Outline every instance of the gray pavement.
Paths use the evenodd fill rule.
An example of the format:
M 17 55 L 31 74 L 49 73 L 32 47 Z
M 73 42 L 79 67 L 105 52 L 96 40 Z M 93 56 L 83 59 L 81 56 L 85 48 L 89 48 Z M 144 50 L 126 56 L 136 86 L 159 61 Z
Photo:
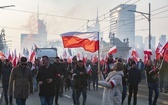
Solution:
M 143 81 L 139 84 L 139 88 L 138 93 L 137 105 L 148 105 L 148 89 L 145 81 Z M 88 94 L 87 101 L 86 105 L 101 105 L 101 101 L 103 89 L 100 87 L 99 91 L 89 90 L 88 89 Z M 60 98 L 59 97 L 59 101 L 60 105 L 72 105 L 72 102 L 71 91 L 66 91 L 65 93 L 64 91 L 64 96 Z M 29 98 L 28 98 L 26 103 L 28 104 L 26 105 L 40 105 L 40 100 L 38 94 L 38 92 L 34 93 L 34 94 L 29 96 Z M 160 93 L 159 95 L 158 104 L 156 105 L 168 105 L 168 94 L 166 93 Z M 0 105 L 5 105 L 4 100 L 2 93 L 2 88 L 0 88 Z M 123 105 L 127 105 L 127 98 L 128 100 L 127 96 Z M 16 105 L 15 100 L 15 98 L 13 101 L 14 105 Z M 2 86 L 0 82 L 0 87 Z
M 148 93 L 148 89 L 147 84 L 145 80 L 142 80 L 140 84 L 139 83 L 138 93 L 138 97 L 143 98 L 147 100 L 148 100 L 148 95 L 149 97 Z M 168 93 L 160 92 L 159 95 L 158 102 L 164 105 L 168 105 Z M 153 94 L 154 96 L 154 93 Z

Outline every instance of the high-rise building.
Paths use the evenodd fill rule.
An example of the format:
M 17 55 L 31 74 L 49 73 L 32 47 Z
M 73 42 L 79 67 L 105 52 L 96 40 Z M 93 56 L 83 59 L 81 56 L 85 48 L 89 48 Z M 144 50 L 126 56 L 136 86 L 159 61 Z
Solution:
M 96 20 L 94 26 L 88 26 L 87 24 L 87 32 L 91 32 L 98 31 L 99 33 L 99 41 L 102 37 L 103 39 L 103 34 L 104 33 L 100 32 L 100 27 L 98 15 L 98 9 L 97 11 L 97 15 Z
M 135 16 L 134 12 L 132 12 L 129 10 L 135 11 L 136 9 L 136 5 L 124 4 L 122 4 L 110 10 L 110 32 L 114 33 L 116 37 L 120 39 L 121 40 L 123 40 L 127 38 L 129 39 L 129 45 L 130 47 L 134 47 L 135 45 Z
M 135 47 L 139 49 L 143 48 L 143 36 L 138 35 L 136 36 L 135 37 Z
M 21 34 L 21 50 L 22 52 L 24 48 L 26 48 L 30 50 L 34 44 L 39 47 L 44 47 L 47 43 L 47 35 L 46 26 L 43 20 L 38 19 L 37 23 L 38 25 L 38 33 L 34 34 L 35 33 L 29 34 Z
M 161 35 L 159 39 L 160 44 L 163 45 L 166 43 L 166 35 Z
M 156 49 L 156 38 L 157 37 L 153 36 L 151 38 L 151 49 L 154 50 Z M 144 39 L 145 43 L 145 48 L 148 49 L 149 47 L 149 39 L 148 38 L 150 37 L 145 37 L 145 41 Z

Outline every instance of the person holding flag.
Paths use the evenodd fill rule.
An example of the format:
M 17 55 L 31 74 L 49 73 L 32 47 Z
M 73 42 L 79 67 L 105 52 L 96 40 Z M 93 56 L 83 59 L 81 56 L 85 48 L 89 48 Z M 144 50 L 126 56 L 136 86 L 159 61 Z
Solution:
M 151 60 L 148 60 L 147 64 L 145 65 L 145 69 L 146 73 L 148 86 L 149 91 L 149 95 L 148 102 L 149 100 L 149 105 L 156 105 L 159 94 L 159 91 L 158 78 L 159 69 L 155 67 L 154 66 Z M 154 100 L 152 101 L 153 94 L 153 90 L 155 93 Z

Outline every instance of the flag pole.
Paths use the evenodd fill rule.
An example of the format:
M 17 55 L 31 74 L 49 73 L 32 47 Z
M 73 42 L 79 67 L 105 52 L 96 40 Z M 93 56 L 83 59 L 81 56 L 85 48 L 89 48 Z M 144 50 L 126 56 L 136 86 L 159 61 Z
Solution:
M 100 81 L 102 77 L 100 69 L 100 39 L 98 42 L 99 46 L 98 44 L 99 47 L 98 52 L 98 78 Z M 98 40 L 99 38 L 99 31 L 98 33 Z

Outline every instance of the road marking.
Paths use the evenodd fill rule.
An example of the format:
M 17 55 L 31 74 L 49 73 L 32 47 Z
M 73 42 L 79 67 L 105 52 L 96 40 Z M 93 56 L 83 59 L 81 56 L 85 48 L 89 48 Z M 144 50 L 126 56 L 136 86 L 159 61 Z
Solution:
M 70 99 L 71 99 L 71 96 L 70 96 L 66 94 L 64 96 Z

